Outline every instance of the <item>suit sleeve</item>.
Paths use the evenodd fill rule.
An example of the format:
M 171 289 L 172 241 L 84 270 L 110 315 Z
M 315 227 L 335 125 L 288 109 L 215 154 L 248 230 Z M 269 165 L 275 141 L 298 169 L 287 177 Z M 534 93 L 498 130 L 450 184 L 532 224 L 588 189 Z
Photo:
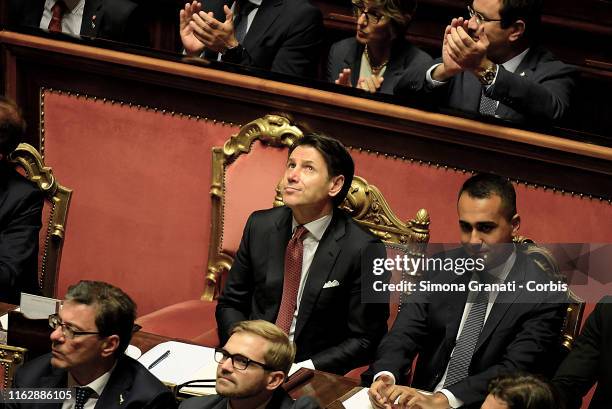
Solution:
M 387 322 L 389 315 L 389 309 L 388 298 L 373 300 L 362 300 L 362 295 L 368 294 L 364 286 L 370 285 L 369 281 L 364 274 L 371 274 L 372 268 L 371 258 L 386 258 L 385 246 L 380 242 L 372 241 L 363 247 L 357 257 L 356 268 L 352 275 L 353 279 L 350 290 L 348 323 L 348 337 L 338 345 L 326 349 L 312 356 L 315 368 L 333 373 L 344 373 L 356 367 L 370 362 L 380 341 L 387 331 Z M 388 273 L 384 279 L 388 282 Z
M 283 44 L 276 54 L 271 67 L 271 71 L 290 75 L 312 77 L 316 75 L 316 70 L 319 59 L 319 53 L 323 35 L 323 25 L 321 11 L 317 8 L 311 6 L 299 13 L 293 13 L 294 20 Z
M 229 337 L 229 331 L 235 323 L 248 319 L 250 315 L 254 284 L 249 246 L 253 224 L 253 215 L 251 215 L 246 223 L 242 238 L 234 261 L 228 275 L 226 283 L 222 293 L 219 297 L 216 309 L 216 317 L 220 344 L 224 345 L 227 341 Z
M 177 404 L 176 400 L 171 392 L 167 391 L 159 395 L 152 401 L 143 408 L 148 409 L 177 409 Z
M 563 318 L 563 305 L 552 302 L 545 302 L 534 306 L 529 312 L 525 314 L 521 328 L 512 341 L 506 348 L 503 358 L 496 364 L 453 385 L 446 388 L 450 391 L 467 406 L 474 404 L 483 400 L 487 394 L 489 381 L 505 373 L 528 370 L 536 373 L 542 373 L 545 368 L 534 366 L 535 363 L 547 361 L 546 357 L 554 358 L 555 345 L 559 342 L 559 331 L 561 327 Z
M 31 190 L 27 195 L 23 196 L 15 206 L 13 210 L 6 214 L 7 224 L 1 227 L 0 236 L 0 300 L 7 300 L 12 297 L 15 290 L 21 283 L 36 282 L 36 277 L 22 277 L 23 274 L 36 274 L 36 269 L 38 253 L 39 232 L 41 225 L 41 218 L 43 203 L 42 193 L 37 190 Z
M 572 350 L 560 366 L 553 379 L 553 383 L 564 399 L 568 409 L 579 409 L 582 402 L 582 398 L 596 382 L 600 366 L 601 354 L 600 349 L 607 347 L 601 344 L 602 337 L 601 332 L 602 321 L 604 318 L 601 313 L 602 304 L 598 304 L 593 312 L 586 321 L 584 328 L 580 336 L 577 340 Z
M 500 64 L 495 83 L 484 92 L 487 96 L 504 104 L 530 117 L 551 121 L 560 119 L 567 113 L 570 103 L 570 97 L 575 85 L 575 77 L 577 72 L 574 68 L 559 61 L 550 61 L 541 64 L 538 68 L 538 75 L 534 74 L 533 78 L 508 71 Z

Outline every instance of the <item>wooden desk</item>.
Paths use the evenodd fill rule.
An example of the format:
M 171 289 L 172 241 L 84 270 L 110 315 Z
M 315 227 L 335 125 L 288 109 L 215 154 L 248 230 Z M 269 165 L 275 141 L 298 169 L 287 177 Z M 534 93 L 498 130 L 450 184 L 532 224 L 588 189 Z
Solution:
M 303 396 L 314 396 L 319 402 L 322 407 L 326 407 L 343 395 L 359 384 L 358 381 L 340 376 L 316 370 L 314 376 L 303 384 L 300 384 L 288 392 L 294 399 Z M 160 343 L 175 339 L 170 338 L 150 333 L 139 331 L 134 334 L 131 343 L 137 347 L 144 353 Z M 0 316 L 16 308 L 15 305 L 0 303 Z M 190 341 L 177 340 L 185 343 Z

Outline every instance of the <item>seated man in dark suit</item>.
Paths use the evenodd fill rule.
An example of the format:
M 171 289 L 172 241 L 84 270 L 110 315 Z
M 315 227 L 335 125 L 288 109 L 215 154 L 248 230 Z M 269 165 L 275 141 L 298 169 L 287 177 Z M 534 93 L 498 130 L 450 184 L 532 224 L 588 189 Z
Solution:
M 185 52 L 192 56 L 199 56 L 205 51 L 205 56 L 213 61 L 219 59 L 223 61 L 295 76 L 315 77 L 323 33 L 323 26 L 321 12 L 306 0 L 238 0 L 234 2 L 223 0 L 207 0 L 202 3 L 198 2 L 188 3 L 180 13 L 180 34 Z
M 16 372 L 13 388 L 77 388 L 75 396 L 64 402 L 62 408 L 118 408 L 172 409 L 177 405 L 171 392 L 141 364 L 124 354 L 131 338 L 136 312 L 136 306 L 129 296 L 118 288 L 106 283 L 93 281 L 81 281 L 69 288 L 60 312 L 49 317 L 49 324 L 55 330 L 51 333 L 52 351 L 25 364 Z M 49 404 L 9 403 L 8 409 L 45 407 Z
M 541 13 L 541 0 L 475 0 L 468 8 L 469 19 L 456 18 L 445 28 L 441 62 L 430 68 L 424 79 L 424 90 L 438 93 L 439 104 L 460 110 L 517 121 L 537 120 L 548 122 L 561 119 L 568 111 L 572 91 L 574 87 L 576 70 L 558 60 L 549 52 L 537 44 Z M 413 91 L 413 84 L 409 81 L 400 81 L 395 94 Z
M 399 399 L 399 406 L 420 405 L 422 409 L 469 407 L 478 407 L 485 398 L 490 380 L 505 373 L 518 370 L 544 372 L 558 346 L 563 317 L 566 289 L 561 285 L 558 292 L 532 291 L 536 283 L 550 283 L 552 279 L 548 272 L 521 247 L 512 245 L 512 238 L 519 228 L 521 218 L 517 215 L 515 192 L 511 182 L 497 175 L 479 174 L 468 179 L 460 190 L 457 206 L 462 247 L 440 254 L 446 266 L 448 259 L 454 265 L 466 265 L 471 260 L 483 266 L 472 270 L 473 274 L 450 268 L 435 268 L 424 272 L 423 283 L 431 283 L 431 288 L 413 292 L 405 300 L 393 326 L 378 348 L 376 360 L 362 378 L 367 386 L 374 379 L 369 391 L 372 404 L 379 409 Z M 412 382 L 414 388 L 435 392 L 428 396 L 410 387 L 396 385 L 411 366 L 417 353 L 418 359 Z M 456 285 L 455 289 L 445 290 L 444 285 Z M 473 283 L 486 285 L 482 289 L 473 287 Z M 487 290 L 487 285 L 498 285 Z M 442 286 L 437 291 L 435 285 Z
M 612 296 L 605 296 L 597 305 L 587 320 L 580 335 L 577 339 L 572 350 L 560 366 L 553 380 L 553 384 L 557 387 L 563 397 L 568 409 L 577 409 L 581 407 L 582 399 L 596 382 L 597 386 L 588 409 L 609 409 L 612 404 Z
M 215 388 L 217 395 L 187 399 L 180 405 L 180 409 L 259 409 L 318 409 L 319 405 L 311 397 L 303 397 L 295 401 L 289 396 L 282 386 L 295 357 L 295 346 L 281 329 L 271 323 L 261 320 L 239 322 L 233 328 L 229 339 L 223 348 L 216 348 L 215 359 L 218 363 Z
M 262 319 L 277 323 L 297 345 L 296 360 L 308 367 L 343 374 L 370 361 L 378 343 L 386 331 L 386 322 L 389 314 L 388 303 L 362 303 L 362 267 L 371 268 L 370 258 L 383 258 L 386 254 L 384 246 L 380 241 L 357 225 L 348 214 L 338 208 L 346 196 L 353 178 L 354 166 L 351 156 L 343 145 L 335 139 L 315 134 L 307 134 L 291 147 L 281 187 L 283 200 L 286 206 L 255 212 L 248 218 L 239 248 L 217 305 L 216 316 L 221 344 L 226 343 L 232 324 L 247 319 Z
M 148 31 L 145 21 L 145 15 L 137 0 L 10 0 L 9 9 L 9 23 L 16 28 L 20 26 L 35 27 L 54 32 L 61 32 L 72 35 L 107 39 L 117 41 L 148 45 Z
M 16 171 L 14 167 L 8 161 L 8 156 L 17 146 L 22 139 L 25 131 L 25 124 L 16 105 L 4 97 L 0 97 L 0 302 L 19 304 L 19 292 L 38 293 L 37 276 L 37 267 L 39 236 L 43 203 L 43 197 L 41 191 Z
M 328 61 L 327 80 L 340 85 L 358 87 L 372 93 L 377 92 L 392 94 L 395 86 L 401 77 L 413 71 L 415 80 L 421 79 L 425 71 L 431 66 L 432 60 L 429 55 L 406 40 L 406 33 L 417 7 L 417 0 L 353 0 L 354 13 L 357 18 L 356 35 L 333 44 L 330 50 Z

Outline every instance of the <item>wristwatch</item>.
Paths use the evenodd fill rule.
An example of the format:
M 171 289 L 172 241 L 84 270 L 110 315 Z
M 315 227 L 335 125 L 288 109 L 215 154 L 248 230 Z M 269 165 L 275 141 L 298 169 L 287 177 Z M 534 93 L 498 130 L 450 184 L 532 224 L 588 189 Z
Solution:
M 476 75 L 482 85 L 486 86 L 491 85 L 495 78 L 497 73 L 498 65 L 493 63 L 487 67 L 483 70 L 477 71 Z

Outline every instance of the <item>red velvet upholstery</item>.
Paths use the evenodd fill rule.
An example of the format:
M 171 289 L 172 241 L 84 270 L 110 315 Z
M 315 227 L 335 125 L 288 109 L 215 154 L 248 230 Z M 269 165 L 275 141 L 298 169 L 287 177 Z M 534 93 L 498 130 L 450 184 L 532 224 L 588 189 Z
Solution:
M 99 279 L 118 285 L 134 298 L 142 314 L 185 300 L 199 298 L 202 292 L 207 258 L 210 218 L 211 147 L 220 145 L 238 129 L 217 123 L 196 120 L 140 108 L 49 92 L 44 93 L 45 161 L 53 164 L 55 174 L 62 183 L 74 189 L 70 213 L 70 232 L 66 237 L 59 280 L 59 295 L 64 296 L 67 286 L 81 279 Z
M 209 302 L 196 299 L 170 305 L 161 309 L 138 318 L 136 322 L 142 326 L 142 331 L 144 331 L 169 337 L 177 337 L 182 339 L 193 340 L 202 334 L 202 327 L 201 323 L 205 322 L 210 323 L 210 319 L 206 320 L 203 318 L 212 317 L 212 324 L 214 327 L 214 318 L 216 302 Z M 210 343 L 210 346 L 216 346 L 218 341 Z

